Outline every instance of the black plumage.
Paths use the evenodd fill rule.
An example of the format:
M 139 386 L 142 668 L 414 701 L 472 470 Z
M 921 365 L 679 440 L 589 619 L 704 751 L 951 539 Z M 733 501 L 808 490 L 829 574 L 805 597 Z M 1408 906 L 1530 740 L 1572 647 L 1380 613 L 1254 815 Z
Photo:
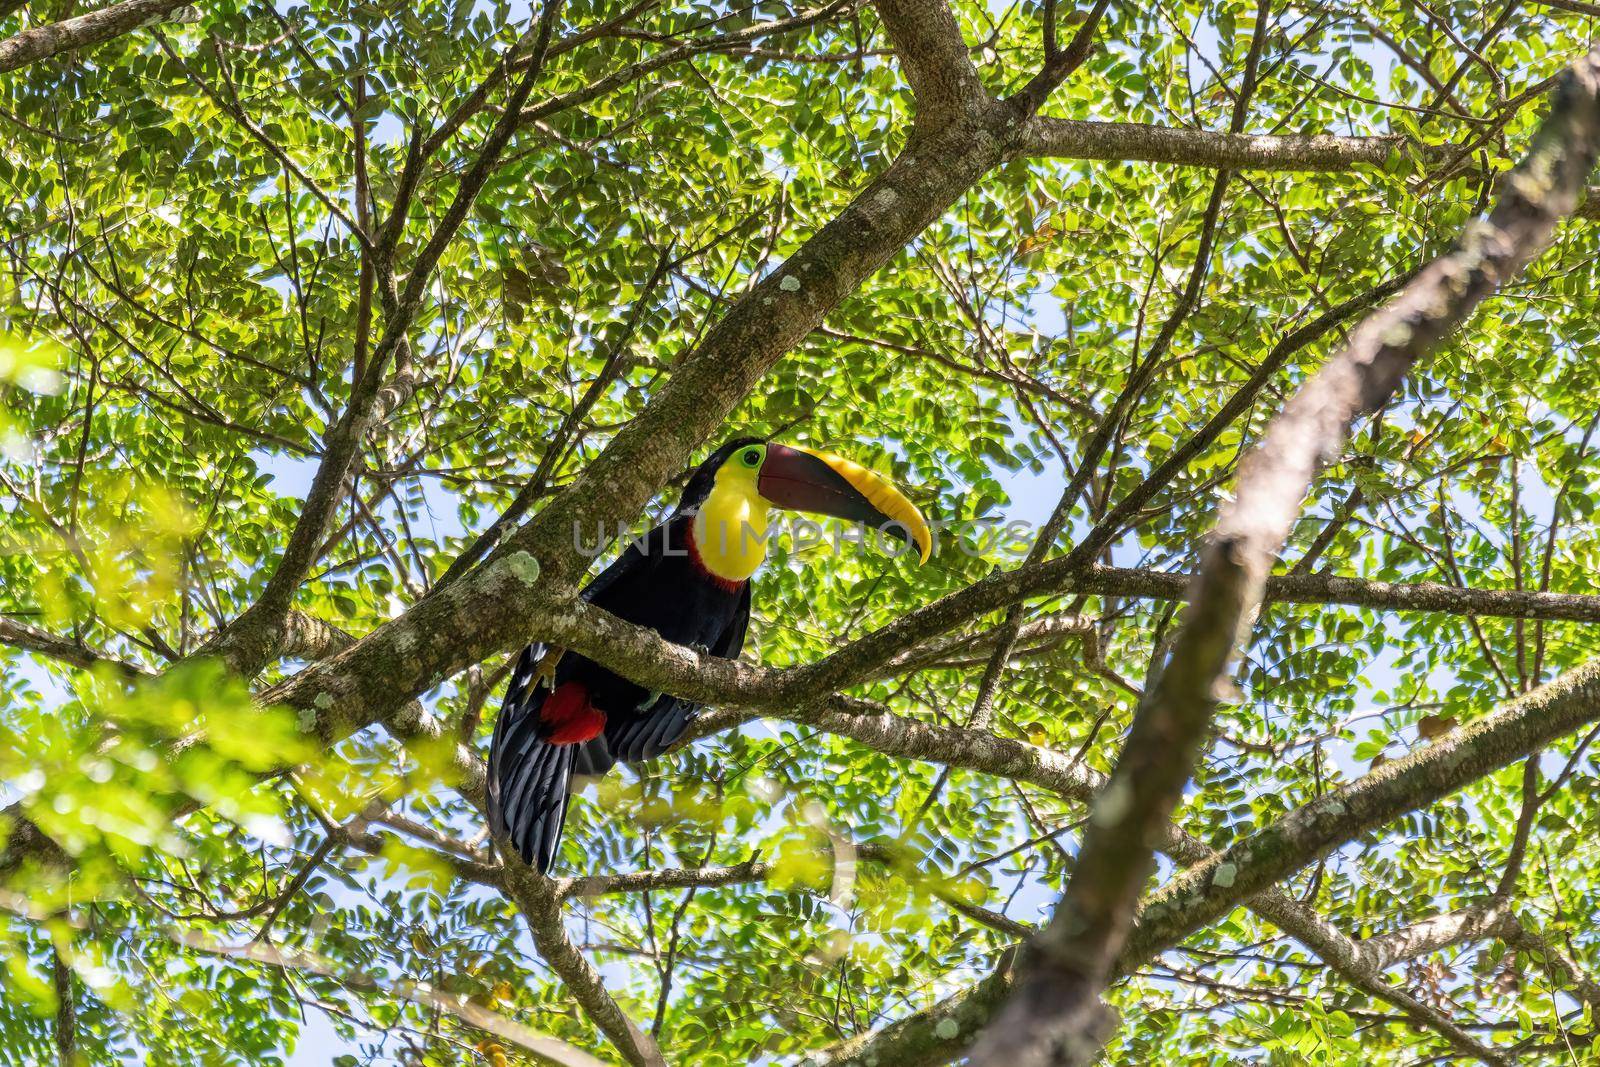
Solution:
M 657 756 L 681 736 L 699 709 L 695 704 L 648 690 L 577 654 L 565 652 L 555 667 L 554 684 L 534 681 L 536 670 L 547 649 L 536 643 L 523 650 L 509 685 L 492 738 L 488 772 L 488 797 L 492 829 L 509 838 L 523 858 L 543 872 L 550 868 L 561 836 L 572 774 L 602 775 L 616 763 L 640 761 Z M 711 491 L 718 468 L 737 450 L 759 441 L 744 437 L 724 445 L 693 473 L 672 516 L 632 544 L 582 592 L 583 598 L 631 623 L 654 630 L 668 641 L 700 648 L 723 658 L 737 658 L 743 646 L 751 605 L 750 582 L 733 583 L 713 577 L 700 565 L 691 545 L 693 513 Z M 564 733 L 583 730 L 563 728 L 564 719 L 549 714 L 553 695 L 562 715 L 593 713 L 569 708 L 581 692 L 591 710 L 605 714 L 603 729 L 589 740 L 560 742 Z

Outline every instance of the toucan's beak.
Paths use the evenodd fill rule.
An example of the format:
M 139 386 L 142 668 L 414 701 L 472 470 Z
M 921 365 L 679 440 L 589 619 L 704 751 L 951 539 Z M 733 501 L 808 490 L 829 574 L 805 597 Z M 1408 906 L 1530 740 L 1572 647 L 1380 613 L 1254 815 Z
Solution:
M 929 528 L 918 508 L 887 480 L 855 462 L 833 454 L 770 443 L 758 477 L 758 492 L 770 503 L 781 508 L 836 517 L 901 536 L 918 547 L 921 562 L 927 562 L 933 545 Z

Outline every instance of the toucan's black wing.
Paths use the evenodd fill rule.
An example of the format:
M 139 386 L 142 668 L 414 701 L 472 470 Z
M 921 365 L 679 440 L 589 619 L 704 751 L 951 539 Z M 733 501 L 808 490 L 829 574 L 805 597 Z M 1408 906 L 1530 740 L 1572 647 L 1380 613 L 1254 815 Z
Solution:
M 719 642 L 712 647 L 711 654 L 723 658 L 736 660 L 740 657 L 746 636 L 751 612 L 752 598 L 752 583 L 747 581 L 744 586 L 739 603 L 733 617 Z
M 657 756 L 677 740 L 697 715 L 701 705 L 663 694 L 641 714 L 607 726 L 602 736 L 611 761 L 635 762 Z M 751 583 L 746 582 L 733 615 L 720 638 L 709 650 L 710 654 L 729 659 L 738 659 L 744 643 L 751 609 Z
M 631 541 L 617 557 L 581 591 L 580 597 L 599 606 L 609 608 L 631 586 L 655 567 L 663 557 L 666 538 L 665 527 L 658 527 L 643 538 Z

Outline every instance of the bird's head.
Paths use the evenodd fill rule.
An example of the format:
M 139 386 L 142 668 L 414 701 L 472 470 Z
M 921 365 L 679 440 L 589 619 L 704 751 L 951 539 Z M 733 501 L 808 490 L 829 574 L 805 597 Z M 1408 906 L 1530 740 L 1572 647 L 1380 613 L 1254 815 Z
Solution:
M 739 437 L 718 448 L 692 473 L 678 507 L 680 512 L 703 507 L 714 493 L 740 497 L 762 506 L 834 517 L 896 535 L 917 546 L 921 562 L 927 562 L 933 546 L 929 526 L 918 508 L 891 483 L 865 466 L 837 455 L 750 437 Z

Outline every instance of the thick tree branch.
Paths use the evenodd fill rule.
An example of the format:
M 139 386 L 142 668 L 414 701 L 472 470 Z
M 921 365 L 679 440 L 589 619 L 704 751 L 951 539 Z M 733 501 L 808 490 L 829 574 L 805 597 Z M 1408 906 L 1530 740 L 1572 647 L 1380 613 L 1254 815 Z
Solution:
M 1431 917 L 1408 925 L 1398 930 L 1370 937 L 1359 943 L 1360 960 L 1367 965 L 1382 969 L 1401 961 L 1419 958 L 1458 944 L 1500 935 L 1509 913 L 1504 902 L 1492 901 L 1483 906 Z
M 142 28 L 174 19 L 192 0 L 126 0 L 72 18 L 31 28 L 0 42 L 0 73 L 5 73 L 64 52 L 88 47 Z
M 1393 583 L 1323 574 L 1281 575 L 1268 577 L 1264 595 L 1267 603 L 1340 604 L 1384 611 L 1435 613 L 1469 616 L 1600 622 L 1600 596 L 1586 594 L 1540 593 L 1535 591 L 1464 588 L 1431 582 Z M 1185 600 L 1191 595 L 1194 574 L 1106 567 L 1095 568 L 1069 590 L 1121 597 Z
M 79 1061 L 78 1052 L 78 1034 L 75 985 L 72 970 L 58 947 L 53 947 L 50 954 L 54 992 L 57 1001 L 54 1022 L 54 1039 L 59 1067 L 76 1067 Z
M 795 668 L 775 669 L 700 655 L 583 602 L 560 599 L 541 584 L 538 566 L 526 555 L 507 557 L 470 580 L 437 594 L 346 650 L 262 693 L 263 701 L 287 703 L 312 715 L 319 735 L 334 741 L 396 712 L 394 678 L 417 670 L 416 656 L 458 654 L 464 642 L 473 648 L 472 663 L 498 651 L 497 645 L 469 645 L 485 621 L 513 612 L 532 620 L 532 634 L 606 663 L 635 682 L 710 704 L 778 712 L 876 676 L 888 662 L 947 631 L 1029 595 L 1068 591 L 1104 595 L 1176 598 L 1184 595 L 1189 576 L 1101 567 L 1074 578 L 1058 559 L 1027 572 L 1004 572 L 933 603 L 819 661 Z M 1389 610 L 1415 610 L 1590 621 L 1600 614 L 1600 597 L 1518 591 L 1463 590 L 1434 584 L 1400 585 L 1309 575 L 1274 577 L 1266 587 L 1270 598 L 1311 603 L 1349 603 Z
M 317 617 L 301 611 L 291 611 L 286 614 L 276 647 L 272 650 L 274 658 L 316 661 L 332 655 L 354 643 L 355 638 L 345 631 Z
M 1403 136 L 1277 135 L 1235 134 L 1134 123 L 1079 120 L 1040 115 L 1026 123 L 1013 154 L 1019 157 L 1050 157 L 1087 160 L 1156 162 L 1232 170 L 1300 171 L 1343 171 L 1362 166 L 1381 166 L 1398 155 L 1411 151 L 1424 161 L 1443 156 L 1443 149 L 1416 143 Z
M 1586 0 L 1534 0 L 1538 4 L 1544 6 L 1592 17 L 1600 17 L 1600 4 L 1591 3 Z
M 324 659 L 352 646 L 357 640 L 342 629 L 304 612 L 290 611 L 286 617 L 274 657 L 314 660 Z M 423 706 L 419 700 L 412 700 L 382 720 L 383 727 L 403 744 L 424 749 L 436 755 L 446 733 L 446 724 Z M 483 809 L 485 794 L 485 765 L 474 749 L 457 740 L 452 748 L 449 770 L 453 775 L 450 784 L 476 807 Z
M 950 651 L 950 641 L 937 635 L 1025 596 L 1049 592 L 1126 598 L 1187 599 L 1193 587 L 1193 575 L 1099 566 L 1073 577 L 1054 560 L 1030 572 L 1013 572 L 987 580 L 920 610 L 932 616 L 923 625 L 894 629 L 899 641 L 873 643 L 864 655 L 861 640 L 811 664 L 781 669 L 723 660 L 670 644 L 583 602 L 552 613 L 539 633 L 609 665 L 632 680 L 710 704 L 777 712 L 878 676 L 893 663 L 907 669 Z M 1499 617 L 1600 622 L 1600 596 L 1523 591 L 1462 589 L 1435 583 L 1383 583 L 1321 575 L 1283 576 L 1269 578 L 1265 590 L 1270 601 L 1301 603 L 1338 603 L 1389 611 L 1414 611 Z M 1048 573 L 1055 581 L 1023 584 L 1024 594 L 1012 580 L 1017 575 L 1031 578 Z M 982 586 L 985 596 L 966 595 Z
M 916 100 L 918 125 L 929 125 L 952 120 L 959 115 L 978 116 L 992 104 L 992 98 L 982 85 L 957 22 L 945 0 L 877 0 L 876 5 L 902 70 Z
M 1066 50 L 1058 50 L 1056 44 L 1054 0 L 1046 0 L 1044 11 L 1045 61 L 1038 72 L 1012 99 L 1025 113 L 1032 114 L 1048 99 L 1049 95 L 1087 59 L 1095 32 L 1109 5 L 1109 0 L 1098 0 L 1086 15 Z

